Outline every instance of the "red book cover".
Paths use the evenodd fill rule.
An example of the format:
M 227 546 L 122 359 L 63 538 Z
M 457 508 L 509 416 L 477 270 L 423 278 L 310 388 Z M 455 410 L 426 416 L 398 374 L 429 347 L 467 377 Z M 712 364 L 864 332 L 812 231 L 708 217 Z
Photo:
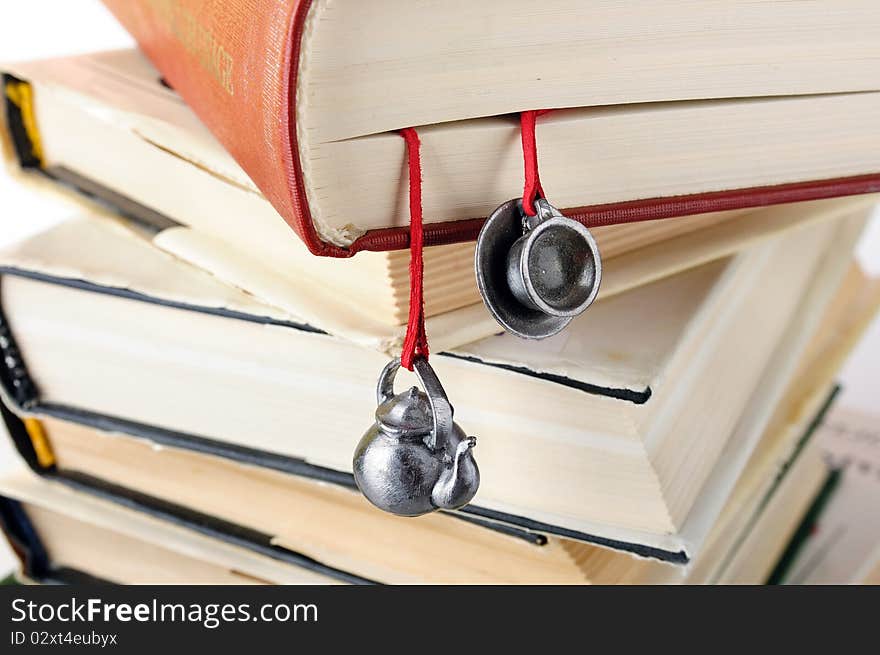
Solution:
M 303 25 L 313 0 L 103 0 L 165 77 L 250 176 L 270 202 L 317 256 L 348 257 L 361 250 L 391 250 L 409 247 L 409 231 L 404 227 L 368 231 L 347 249 L 321 240 L 315 229 L 306 198 L 298 149 L 294 110 Z M 563 213 L 589 227 L 880 191 L 880 173 L 863 176 L 716 192 L 696 195 L 633 200 L 628 202 L 563 209 Z M 425 246 L 475 239 L 486 217 L 476 217 L 469 220 L 425 224 L 424 231 Z

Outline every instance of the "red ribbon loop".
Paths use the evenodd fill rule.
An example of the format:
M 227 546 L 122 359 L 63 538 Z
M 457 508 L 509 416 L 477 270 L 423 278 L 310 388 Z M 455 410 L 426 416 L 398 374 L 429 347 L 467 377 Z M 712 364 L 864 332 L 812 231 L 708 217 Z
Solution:
M 536 134 L 536 118 L 551 110 L 530 110 L 521 112 L 521 134 L 524 164 L 524 175 L 525 179 L 522 203 L 524 212 L 529 216 L 534 216 L 537 212 L 534 206 L 535 199 L 544 195 L 539 176 L 537 155 Z
M 409 317 L 401 357 L 401 365 L 409 370 L 413 370 L 413 361 L 418 355 L 428 359 L 429 353 L 425 324 L 423 289 L 424 284 L 423 259 L 423 216 L 421 183 L 420 140 L 415 128 L 405 128 L 399 131 L 406 143 L 409 177 L 410 233 L 410 296 Z
M 423 288 L 424 284 L 423 239 L 422 174 L 420 156 L 420 139 L 415 128 L 405 128 L 399 131 L 405 140 L 407 153 L 409 178 L 410 232 L 410 300 L 408 324 L 401 355 L 401 366 L 413 371 L 413 361 L 418 355 L 428 359 L 429 353 L 425 324 Z M 534 204 L 535 198 L 544 196 L 539 176 L 535 130 L 537 117 L 544 114 L 550 110 L 530 110 L 521 113 L 521 130 L 525 178 L 523 197 L 523 210 L 530 216 L 537 214 Z

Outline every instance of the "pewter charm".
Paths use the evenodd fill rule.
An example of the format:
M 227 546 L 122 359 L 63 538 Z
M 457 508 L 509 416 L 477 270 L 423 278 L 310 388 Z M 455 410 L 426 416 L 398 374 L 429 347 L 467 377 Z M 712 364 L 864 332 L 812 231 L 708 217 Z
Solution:
M 479 291 L 489 311 L 507 331 L 525 338 L 539 339 L 555 335 L 595 300 L 601 279 L 601 258 L 595 241 L 588 229 L 576 221 L 566 218 L 543 198 L 535 199 L 536 215 L 530 218 L 523 212 L 521 198 L 508 201 L 495 210 L 486 221 L 477 240 L 475 266 Z
M 401 362 L 397 358 L 386 366 L 378 380 L 376 421 L 359 442 L 353 457 L 353 467 L 356 484 L 367 499 L 380 509 L 402 516 L 417 516 L 440 509 L 456 509 L 470 502 L 479 487 L 479 472 L 472 451 L 477 439 L 468 436 L 453 420 L 453 410 L 437 377 L 427 360 L 419 356 L 414 362 L 414 368 L 425 392 L 413 387 L 398 395 L 394 395 L 393 382 Z

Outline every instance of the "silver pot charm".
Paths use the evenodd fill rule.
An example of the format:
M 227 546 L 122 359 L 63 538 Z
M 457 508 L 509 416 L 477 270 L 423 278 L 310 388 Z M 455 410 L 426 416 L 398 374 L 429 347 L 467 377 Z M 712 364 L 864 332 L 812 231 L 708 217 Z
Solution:
M 559 332 L 576 316 L 582 313 L 595 299 L 598 293 L 602 271 L 601 258 L 595 241 L 588 229 L 576 221 L 565 217 L 545 199 L 535 199 L 537 214 L 531 218 L 524 213 L 521 199 L 510 200 L 499 207 L 489 216 L 477 240 L 475 266 L 479 291 L 489 311 L 506 330 L 521 337 L 532 339 L 546 338 Z
M 419 357 L 414 362 L 414 369 L 425 391 L 413 387 L 398 395 L 394 395 L 393 382 L 401 362 L 397 358 L 386 366 L 378 380 L 376 421 L 361 439 L 354 453 L 353 467 L 356 484 L 365 497 L 378 508 L 402 516 L 417 516 L 440 509 L 456 509 L 470 502 L 479 487 L 479 471 L 472 452 L 477 439 L 468 436 L 453 420 L 453 410 L 437 377 L 426 359 Z

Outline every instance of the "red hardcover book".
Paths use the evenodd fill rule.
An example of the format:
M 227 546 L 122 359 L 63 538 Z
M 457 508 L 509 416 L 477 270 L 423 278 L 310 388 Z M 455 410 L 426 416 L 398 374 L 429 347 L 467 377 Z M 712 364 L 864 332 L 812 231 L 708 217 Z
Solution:
M 244 169 L 267 198 L 316 255 L 347 257 L 360 250 L 390 250 L 408 247 L 408 230 L 402 226 L 368 230 L 346 246 L 323 241 L 314 225 L 307 198 L 299 152 L 296 105 L 299 94 L 306 93 L 298 84 L 305 32 L 320 29 L 320 20 L 309 13 L 325 3 L 316 0 L 103 0 L 136 39 L 145 53 Z M 759 64 L 747 59 L 748 53 L 734 49 L 746 31 L 731 35 L 723 29 L 712 35 L 729 58 L 718 63 L 720 74 L 740 81 L 727 95 L 774 95 L 873 90 L 880 88 L 876 73 L 879 41 L 875 3 L 851 0 L 841 3 L 818 24 L 814 15 L 791 13 L 805 10 L 790 3 L 742 3 L 740 29 L 758 31 L 760 26 L 780 27 L 787 40 L 770 59 Z M 631 201 L 563 209 L 565 214 L 590 226 L 664 218 L 698 213 L 880 191 L 880 172 L 849 177 L 658 198 L 638 198 Z M 715 97 L 700 94 L 723 92 L 705 80 L 672 71 L 676 87 L 664 96 L 636 74 L 620 76 L 620 85 L 630 84 L 628 102 Z M 425 244 L 430 245 L 475 239 L 485 216 L 469 219 L 425 224 Z M 831 46 L 824 42 L 822 47 L 841 49 L 840 55 L 811 60 L 811 53 L 818 52 L 812 27 L 838 35 Z M 556 107 L 622 102 L 614 93 L 598 94 L 595 102 L 587 102 L 575 93 L 561 98 Z M 722 3 L 694 4 L 691 11 L 714 11 L 694 18 L 721 24 L 727 17 Z M 601 21 L 599 8 L 583 5 L 575 19 Z M 540 92 L 541 77 L 532 70 L 523 73 L 523 85 Z M 414 11 L 408 3 L 381 2 L 375 10 Z M 367 11 L 364 3 L 336 3 L 337 11 Z M 690 38 L 693 30 L 669 35 L 677 42 Z M 509 3 L 509 11 L 519 11 L 520 2 Z M 787 32 L 783 21 L 799 21 Z M 625 42 L 616 56 L 626 60 Z M 436 118 L 436 114 L 416 113 L 415 117 Z M 612 15 L 609 25 L 613 27 L 621 22 Z M 515 105 L 507 111 L 533 108 Z M 384 125 L 396 130 L 407 125 Z

